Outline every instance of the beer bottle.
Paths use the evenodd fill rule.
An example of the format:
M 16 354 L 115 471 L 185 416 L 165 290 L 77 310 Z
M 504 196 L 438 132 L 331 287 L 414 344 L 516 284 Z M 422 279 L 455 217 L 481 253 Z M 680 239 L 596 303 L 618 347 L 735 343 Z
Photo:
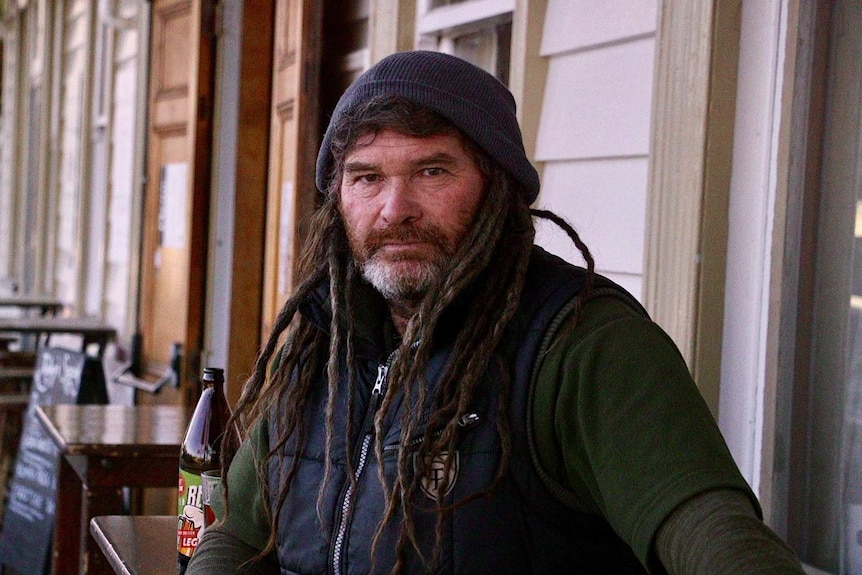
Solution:
M 179 464 L 178 515 L 178 574 L 183 575 L 190 559 L 197 545 L 204 523 L 203 492 L 201 482 L 201 473 L 213 469 L 219 469 L 222 438 L 226 430 L 231 411 L 224 394 L 224 371 L 219 368 L 206 367 L 203 371 L 201 395 L 188 426 L 181 448 Z

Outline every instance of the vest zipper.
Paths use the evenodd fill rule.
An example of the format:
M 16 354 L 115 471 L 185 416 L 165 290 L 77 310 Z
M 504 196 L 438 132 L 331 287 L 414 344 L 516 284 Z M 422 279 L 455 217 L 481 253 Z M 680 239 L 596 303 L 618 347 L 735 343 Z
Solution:
M 471 428 L 480 421 L 480 417 L 478 413 L 470 412 L 462 416 L 459 421 L 459 426 L 465 429 Z M 422 437 L 416 437 L 405 444 L 405 447 L 409 449 L 417 446 L 421 444 L 424 438 Z M 399 444 L 391 444 L 383 447 L 383 452 L 388 453 L 401 448 L 400 442 Z M 431 437 L 436 438 L 443 434 L 444 429 L 439 429 L 434 432 Z
M 373 421 L 383 395 L 389 369 L 397 353 L 396 349 L 389 356 L 384 364 L 378 365 L 378 374 L 372 390 L 369 406 L 364 419 L 363 428 L 363 437 L 359 450 L 357 467 L 354 472 L 354 482 L 348 484 L 343 494 L 339 517 L 333 549 L 332 560 L 332 570 L 335 575 L 340 575 L 342 571 L 342 563 L 346 533 L 348 525 L 348 514 L 354 493 L 354 488 L 358 483 L 367 461 L 369 450 L 373 436 Z

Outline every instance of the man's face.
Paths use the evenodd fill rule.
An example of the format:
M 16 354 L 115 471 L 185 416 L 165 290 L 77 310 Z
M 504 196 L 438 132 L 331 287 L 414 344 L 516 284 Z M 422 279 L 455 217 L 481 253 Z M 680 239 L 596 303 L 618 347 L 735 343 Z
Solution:
M 362 136 L 345 156 L 340 191 L 340 207 L 354 258 L 364 277 L 388 300 L 414 300 L 420 298 L 440 276 L 469 230 L 484 193 L 484 178 L 472 155 L 468 152 L 459 136 L 453 133 L 420 138 L 403 135 L 389 129 Z

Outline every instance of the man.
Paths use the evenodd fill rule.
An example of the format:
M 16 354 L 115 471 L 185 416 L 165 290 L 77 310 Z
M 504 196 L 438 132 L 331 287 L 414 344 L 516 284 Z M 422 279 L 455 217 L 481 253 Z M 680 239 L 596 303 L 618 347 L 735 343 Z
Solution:
M 739 473 L 675 346 L 626 292 L 592 272 L 592 257 L 572 229 L 567 229 L 588 263 L 588 271 L 576 268 L 536 247 L 530 205 L 537 197 L 540 180 L 525 155 L 511 94 L 491 76 L 458 58 L 424 51 L 391 55 L 360 77 L 340 98 L 318 156 L 317 185 L 323 197 L 301 265 L 301 282 L 281 313 L 235 412 L 247 439 L 235 455 L 228 451 L 224 524 L 208 530 L 190 565 L 190 573 L 708 573 L 803 573 L 791 551 L 760 522 L 758 502 Z

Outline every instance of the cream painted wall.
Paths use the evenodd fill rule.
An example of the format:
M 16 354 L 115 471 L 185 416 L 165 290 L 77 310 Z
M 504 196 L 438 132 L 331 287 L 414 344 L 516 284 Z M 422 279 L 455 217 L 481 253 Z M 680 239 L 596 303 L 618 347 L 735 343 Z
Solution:
M 616 0 L 598 3 L 587 0 L 548 0 L 541 52 L 549 61 L 541 118 L 539 124 L 535 158 L 543 167 L 543 184 L 537 207 L 553 210 L 571 222 L 592 251 L 598 271 L 620 283 L 640 299 L 642 291 L 649 147 L 657 8 L 656 1 L 633 2 Z M 551 223 L 540 223 L 537 238 L 539 244 L 573 262 L 582 262 L 570 240 Z
M 216 93 L 216 149 L 218 155 L 214 164 L 213 198 L 210 216 L 214 224 L 210 229 L 209 248 L 211 256 L 208 262 L 203 365 L 229 366 L 230 320 L 230 303 L 233 268 L 233 256 L 232 241 L 235 231 L 236 161 L 240 66 L 242 43 L 242 2 L 232 1 L 224 4 L 223 15 L 225 32 L 219 36 Z

